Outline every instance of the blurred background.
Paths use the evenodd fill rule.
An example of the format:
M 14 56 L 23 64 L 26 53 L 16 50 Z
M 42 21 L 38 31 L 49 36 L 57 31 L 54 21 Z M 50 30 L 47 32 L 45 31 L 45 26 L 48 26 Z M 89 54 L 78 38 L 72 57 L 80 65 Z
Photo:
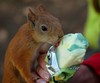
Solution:
M 63 28 L 65 34 L 70 33 L 79 32 L 83 33 L 84 27 L 86 21 L 87 15 L 87 1 L 85 0 L 0 0 L 0 83 L 1 83 L 2 75 L 3 63 L 6 50 L 9 43 L 12 38 L 16 33 L 20 27 L 20 26 L 26 22 L 27 18 L 27 16 L 25 14 L 25 10 L 27 7 L 31 7 L 35 8 L 38 5 L 42 3 L 49 12 L 58 18 L 59 18 L 62 24 Z M 87 51 L 86 57 L 90 57 L 88 56 L 92 54 L 96 51 L 88 49 L 90 50 Z

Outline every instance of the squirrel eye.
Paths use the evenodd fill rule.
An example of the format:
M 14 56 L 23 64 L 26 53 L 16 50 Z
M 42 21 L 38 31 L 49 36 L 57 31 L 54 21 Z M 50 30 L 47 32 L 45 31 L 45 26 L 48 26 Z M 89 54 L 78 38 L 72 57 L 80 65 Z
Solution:
M 48 29 L 46 25 L 41 25 L 41 30 L 43 31 L 47 31 Z

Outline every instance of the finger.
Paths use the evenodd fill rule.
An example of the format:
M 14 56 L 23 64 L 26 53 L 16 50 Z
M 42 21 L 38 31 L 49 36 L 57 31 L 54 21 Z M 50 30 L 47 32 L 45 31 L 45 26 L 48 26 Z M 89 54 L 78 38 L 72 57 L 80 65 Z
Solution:
M 32 77 L 34 82 L 37 83 L 47 83 L 44 79 L 40 78 L 35 72 L 33 74 L 32 72 Z
M 49 75 L 48 71 L 43 70 L 39 65 L 37 68 L 37 72 L 41 78 L 42 78 L 47 81 L 49 81 L 50 77 L 50 73 Z
M 38 83 L 46 83 L 46 81 L 42 79 L 39 79 L 35 82 Z
M 48 53 L 44 53 L 38 56 L 40 57 L 37 58 L 42 58 L 44 60 L 47 54 Z
M 39 79 L 41 78 L 34 72 L 32 74 L 32 78 L 34 82 Z
M 45 59 L 44 61 L 46 54 L 43 55 L 40 55 L 37 59 L 39 65 L 46 71 L 47 71 L 46 64 Z

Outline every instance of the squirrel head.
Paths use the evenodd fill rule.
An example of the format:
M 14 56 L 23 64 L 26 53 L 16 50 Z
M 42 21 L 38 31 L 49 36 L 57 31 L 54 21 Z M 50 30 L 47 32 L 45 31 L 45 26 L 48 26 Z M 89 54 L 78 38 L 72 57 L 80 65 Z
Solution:
M 35 41 L 40 43 L 41 42 L 46 42 L 52 44 L 54 43 L 62 37 L 63 35 L 62 27 L 59 20 L 55 17 L 51 15 L 51 14 L 47 12 L 43 6 L 44 5 L 42 5 L 38 6 L 35 10 L 36 11 L 32 11 L 31 7 L 30 9 L 29 7 L 28 17 L 28 21 L 30 25 L 29 29 L 30 28 L 31 28 L 33 32 L 31 32 L 31 34 L 33 38 Z

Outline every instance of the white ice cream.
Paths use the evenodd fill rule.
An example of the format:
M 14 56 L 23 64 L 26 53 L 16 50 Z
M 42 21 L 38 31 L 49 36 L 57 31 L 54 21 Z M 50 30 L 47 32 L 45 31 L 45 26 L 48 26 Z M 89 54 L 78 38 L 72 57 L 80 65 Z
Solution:
M 69 34 L 64 36 L 59 45 L 57 48 L 57 51 L 56 49 L 58 63 L 60 68 L 64 68 L 69 67 L 73 65 L 79 64 L 84 60 L 84 56 L 86 51 L 86 49 L 88 46 L 88 42 L 81 33 L 77 33 L 73 34 Z

